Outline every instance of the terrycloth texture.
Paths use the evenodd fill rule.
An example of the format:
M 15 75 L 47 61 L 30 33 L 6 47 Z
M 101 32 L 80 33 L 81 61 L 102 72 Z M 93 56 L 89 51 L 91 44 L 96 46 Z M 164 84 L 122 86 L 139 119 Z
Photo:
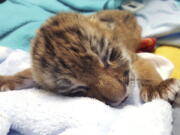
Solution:
M 17 132 L 11 132 L 7 135 L 20 135 L 20 133 L 24 135 L 117 135 L 121 134 L 126 135 L 171 135 L 172 127 L 172 109 L 170 105 L 166 101 L 160 100 L 155 100 L 152 102 L 141 105 L 141 102 L 138 97 L 138 87 L 136 84 L 132 94 L 123 105 L 132 104 L 123 108 L 115 109 L 108 106 L 98 100 L 84 97 L 80 98 L 73 98 L 65 97 L 44 91 L 45 90 L 29 89 L 16 91 L 4 92 L 0 92 L 0 135 L 5 135 L 9 132 L 10 128 Z M 29 54 L 20 50 L 10 50 L 6 48 L 0 47 L 0 62 L 1 60 L 0 69 L 0 74 L 12 74 L 16 72 L 29 66 Z M 154 56 L 147 55 L 143 57 L 149 58 L 156 57 Z M 161 67 L 157 65 L 157 69 Z M 157 59 L 161 59 L 159 56 Z M 163 73 L 166 73 L 165 69 Z M 168 75 L 169 69 L 167 73 Z
M 157 54 L 165 57 L 171 61 L 174 65 L 175 67 L 173 72 L 171 76 L 172 77 L 179 79 L 180 79 L 180 48 L 173 47 L 167 46 L 160 46 L 162 47 L 158 47 L 155 52 L 155 54 Z
M 36 31 L 40 26 L 43 23 L 51 16 L 52 16 L 59 12 L 70 11 L 75 11 L 86 14 L 94 13 L 95 11 L 107 9 L 120 9 L 122 2 L 126 2 L 126 0 L 74 0 L 76 1 L 68 0 L 11 0 L 7 0 L 0 4 L 0 24 L 1 28 L 0 33 L 0 45 L 7 46 L 13 48 L 17 48 L 25 50 L 29 50 L 30 41 L 34 36 Z M 169 43 L 176 44 L 180 42 L 179 40 L 180 34 L 176 34 L 174 37 L 174 33 L 180 33 L 180 21 L 179 17 L 180 13 L 180 8 L 175 0 L 136 0 L 139 1 L 143 1 L 145 7 L 137 13 L 137 17 L 140 23 L 143 27 L 143 37 L 151 36 L 161 38 L 157 41 L 160 43 Z
M 172 118 L 172 112 L 171 107 L 166 101 L 160 100 L 154 100 L 153 102 L 147 103 L 141 106 L 128 106 L 122 109 L 116 109 L 112 108 L 97 100 L 88 98 L 70 98 L 58 96 L 54 94 L 46 92 L 42 90 L 29 89 L 29 90 L 16 91 L 10 92 L 4 92 L 0 93 L 0 120 L 1 124 L 0 129 L 0 135 L 6 135 L 9 131 L 10 127 L 24 135 L 117 135 L 121 134 L 126 135 L 171 135 L 172 125 L 171 126 Z

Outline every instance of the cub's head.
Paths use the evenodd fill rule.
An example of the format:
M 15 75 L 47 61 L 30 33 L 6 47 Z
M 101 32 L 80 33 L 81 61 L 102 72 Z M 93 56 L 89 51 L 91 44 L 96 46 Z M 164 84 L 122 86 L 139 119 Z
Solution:
M 93 54 L 89 54 L 88 56 L 82 58 L 80 64 L 81 62 L 81 70 L 75 70 L 76 74 L 76 80 L 72 79 L 74 78 L 69 79 L 74 86 L 72 86 L 73 90 L 72 89 L 70 93 L 64 93 L 69 96 L 69 95 L 74 96 L 85 96 L 95 98 L 102 101 L 111 106 L 115 107 L 120 105 L 128 96 L 131 90 L 133 89 L 134 85 L 134 76 L 133 72 L 131 68 L 131 59 L 126 49 L 121 48 L 121 46 L 109 46 L 105 52 L 108 52 L 98 56 Z
M 32 44 L 32 62 L 33 78 L 39 86 L 45 89 L 53 91 L 57 93 L 69 96 L 83 96 L 92 97 L 100 100 L 112 106 L 116 106 L 120 104 L 128 95 L 132 80 L 131 59 L 128 50 L 122 45 L 126 45 L 123 41 L 115 40 L 109 30 L 102 26 L 102 23 L 94 21 L 90 21 L 88 18 L 78 14 L 70 13 L 63 13 L 65 14 L 60 14 L 48 20 L 46 24 L 44 24 L 38 32 Z

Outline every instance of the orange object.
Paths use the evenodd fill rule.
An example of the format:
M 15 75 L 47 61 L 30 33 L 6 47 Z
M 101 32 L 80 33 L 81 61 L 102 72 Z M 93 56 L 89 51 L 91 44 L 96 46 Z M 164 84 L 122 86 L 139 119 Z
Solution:
M 138 52 L 141 51 L 139 52 L 144 51 L 142 52 L 146 51 L 144 52 L 150 52 L 154 51 L 154 50 L 156 43 L 156 38 L 146 38 L 142 40 L 140 44 L 140 48 L 139 48 Z

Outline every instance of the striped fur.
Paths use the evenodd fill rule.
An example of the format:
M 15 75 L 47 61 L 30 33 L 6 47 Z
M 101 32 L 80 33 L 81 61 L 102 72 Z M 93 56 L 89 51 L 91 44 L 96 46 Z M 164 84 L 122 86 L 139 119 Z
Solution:
M 94 21 L 91 16 L 87 17 L 74 13 L 62 13 L 58 15 L 49 19 L 39 30 L 35 38 L 32 43 L 32 63 L 33 61 L 32 71 L 34 80 L 43 88 L 54 91 L 61 94 L 68 95 L 78 92 L 83 92 L 87 96 L 95 97 L 101 100 L 105 98 L 115 102 L 118 100 L 124 99 L 126 95 L 126 86 L 124 86 L 124 82 L 129 76 L 130 66 L 130 58 L 127 57 L 126 51 L 121 50 L 127 49 L 120 44 L 124 44 L 123 43 L 112 40 L 114 35 L 113 36 L 112 30 L 107 28 L 107 26 L 102 23 L 97 19 Z M 112 94 L 106 94 L 111 88 Z

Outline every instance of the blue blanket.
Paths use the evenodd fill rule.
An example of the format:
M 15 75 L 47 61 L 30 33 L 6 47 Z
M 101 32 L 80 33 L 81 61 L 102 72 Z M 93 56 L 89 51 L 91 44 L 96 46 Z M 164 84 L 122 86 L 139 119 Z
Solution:
M 72 11 L 80 12 L 83 13 L 87 14 L 92 13 L 99 10 L 108 9 L 117 9 L 121 4 L 122 0 L 7 0 L 1 3 L 0 4 L 0 45 L 1 45 L 13 48 L 17 48 L 25 50 L 28 50 L 29 48 L 30 41 L 35 34 L 36 31 L 45 20 L 51 16 L 59 12 Z
M 113 9 L 120 9 L 123 2 L 126 2 L 130 0 L 0 0 L 0 45 L 16 49 L 20 49 L 28 51 L 29 49 L 31 39 L 34 37 L 36 31 L 40 26 L 43 23 L 51 16 L 52 16 L 59 12 L 65 12 L 69 11 L 74 12 L 79 12 L 85 14 L 90 14 L 100 10 Z M 180 0 L 135 0 L 144 3 L 144 8 L 136 13 L 138 20 L 140 24 L 143 28 L 143 37 L 158 37 L 158 43 L 165 44 L 169 44 L 180 45 Z

